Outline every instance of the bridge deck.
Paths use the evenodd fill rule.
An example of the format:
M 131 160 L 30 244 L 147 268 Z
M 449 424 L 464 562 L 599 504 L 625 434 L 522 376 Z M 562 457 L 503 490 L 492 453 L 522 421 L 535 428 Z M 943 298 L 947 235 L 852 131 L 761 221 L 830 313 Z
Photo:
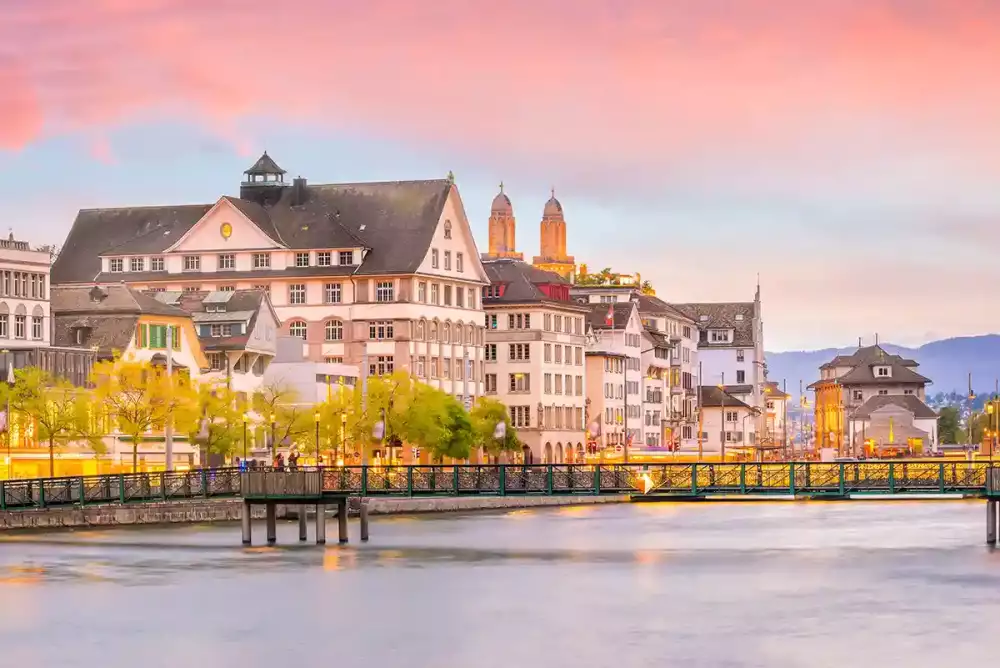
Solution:
M 251 502 L 318 502 L 352 496 L 416 496 L 618 494 L 634 494 L 670 498 L 699 498 L 712 495 L 795 496 L 826 498 L 848 498 L 852 495 L 955 495 L 1000 498 L 1000 468 L 985 462 L 897 461 L 891 462 L 870 461 L 866 462 L 725 463 L 643 464 L 597 466 L 583 465 L 487 465 L 311 468 L 284 472 L 265 470 L 245 472 L 230 468 L 162 473 L 144 473 L 2 481 L 0 485 L 0 511 L 77 505 L 120 504 L 211 498 L 243 498 Z

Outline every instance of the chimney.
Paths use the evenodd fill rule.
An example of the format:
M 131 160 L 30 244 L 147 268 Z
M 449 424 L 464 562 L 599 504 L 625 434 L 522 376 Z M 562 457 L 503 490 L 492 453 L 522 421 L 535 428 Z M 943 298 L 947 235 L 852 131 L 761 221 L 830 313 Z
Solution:
M 293 181 L 291 199 L 290 205 L 297 206 L 304 204 L 306 201 L 306 188 L 307 182 L 305 178 L 297 177 Z
M 107 293 L 100 287 L 95 285 L 89 292 L 90 301 L 96 303 L 100 303 L 107 297 Z

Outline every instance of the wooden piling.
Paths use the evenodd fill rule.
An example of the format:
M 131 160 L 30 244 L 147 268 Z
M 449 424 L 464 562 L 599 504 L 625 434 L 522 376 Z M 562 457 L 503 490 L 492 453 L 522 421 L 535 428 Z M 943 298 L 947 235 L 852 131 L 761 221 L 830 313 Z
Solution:
M 252 507 L 250 503 L 244 502 L 242 509 L 241 521 L 242 525 L 242 544 L 248 546 L 252 545 L 252 525 L 251 523 Z
M 361 499 L 359 516 L 360 518 L 360 540 L 366 543 L 369 539 L 369 526 L 368 505 L 364 499 Z
M 324 545 L 326 542 L 326 506 L 322 504 L 316 504 L 316 516 L 315 520 L 316 524 L 316 545 Z
M 348 505 L 346 497 L 337 501 L 338 526 L 339 530 L 339 541 L 342 545 L 348 542 Z
M 992 545 L 996 545 L 997 541 L 997 529 L 998 525 L 997 506 L 998 502 L 994 500 L 987 500 L 987 544 Z
M 273 501 L 266 503 L 266 522 L 267 544 L 272 545 L 276 543 L 276 505 Z
M 299 505 L 297 510 L 298 514 L 299 538 L 300 541 L 307 541 L 307 520 L 306 505 Z

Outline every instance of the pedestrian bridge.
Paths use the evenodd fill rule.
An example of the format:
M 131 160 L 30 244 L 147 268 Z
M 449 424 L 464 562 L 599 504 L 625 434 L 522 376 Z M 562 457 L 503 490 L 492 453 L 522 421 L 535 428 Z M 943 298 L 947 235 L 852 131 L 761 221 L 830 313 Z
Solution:
M 572 495 L 629 494 L 642 499 L 698 499 L 724 496 L 846 499 L 875 496 L 892 497 L 961 496 L 1000 499 L 1000 468 L 987 462 L 897 461 L 867 461 L 863 462 L 707 463 L 600 465 L 527 465 L 366 466 L 309 468 L 292 471 L 218 469 L 0 481 L 0 511 L 108 504 L 124 504 L 212 498 L 241 498 L 250 503 L 327 503 L 350 497 L 388 497 L 504 495 Z

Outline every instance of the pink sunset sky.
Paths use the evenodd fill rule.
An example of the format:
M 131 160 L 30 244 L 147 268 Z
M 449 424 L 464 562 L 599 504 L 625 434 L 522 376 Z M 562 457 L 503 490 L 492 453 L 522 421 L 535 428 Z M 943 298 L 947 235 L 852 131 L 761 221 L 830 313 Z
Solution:
M 60 243 L 80 207 L 212 200 L 235 189 L 241 172 L 264 147 L 287 169 L 316 181 L 439 178 L 453 169 L 482 248 L 490 200 L 502 179 L 515 204 L 520 251 L 536 254 L 541 207 L 552 184 L 567 210 L 570 252 L 591 267 L 641 272 L 670 301 L 750 300 L 759 273 L 769 350 L 851 344 L 859 335 L 908 344 L 949 336 L 1000 331 L 1000 312 L 986 294 L 1000 278 L 995 249 L 1000 245 L 1000 3 L 995 0 L 440 0 L 431 4 L 394 0 L 0 0 L 0 174 L 5 192 L 0 211 L 18 236 L 39 243 Z

